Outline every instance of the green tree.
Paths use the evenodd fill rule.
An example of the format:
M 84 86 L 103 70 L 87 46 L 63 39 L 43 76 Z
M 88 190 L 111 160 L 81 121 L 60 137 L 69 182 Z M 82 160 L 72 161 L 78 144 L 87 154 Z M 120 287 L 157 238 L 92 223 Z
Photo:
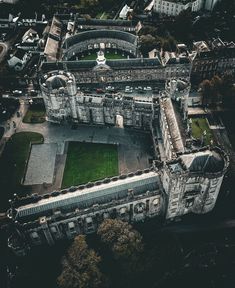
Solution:
M 161 47 L 161 43 L 160 39 L 159 39 L 155 37 L 150 34 L 146 34 L 148 35 L 144 35 L 140 36 L 140 49 L 143 55 L 146 57 L 148 53 L 149 52 L 153 49 L 155 48 L 159 48 Z
M 169 37 L 164 39 L 162 44 L 162 48 L 164 51 L 175 52 L 176 50 L 176 41 L 173 37 Z
M 192 15 L 190 9 L 186 9 L 188 10 L 184 10 L 176 17 L 174 25 L 175 35 L 176 39 L 180 39 L 179 40 L 184 42 L 188 42 L 191 36 L 192 26 Z
M 202 98 L 202 104 L 203 106 L 207 106 L 207 105 L 211 104 L 212 93 L 212 89 L 210 80 L 206 79 L 200 84 L 199 88 L 200 87 Z
M 101 241 L 108 246 L 111 250 L 115 259 L 120 262 L 123 267 L 125 268 L 128 273 L 134 273 L 141 269 L 139 265 L 143 250 L 142 235 L 141 237 L 140 233 L 133 229 L 132 226 L 127 223 L 117 219 L 106 219 L 100 226 L 97 233 L 101 237 Z
M 85 238 L 85 236 L 81 235 L 75 238 L 73 243 L 62 260 L 62 271 L 61 275 L 57 279 L 58 286 L 61 288 L 76 288 L 105 287 L 102 284 L 103 276 L 99 269 L 99 266 L 101 259 L 94 250 L 88 248 Z
M 217 102 L 218 104 L 222 102 L 221 92 L 222 84 L 222 80 L 219 76 L 215 75 L 211 80 L 212 93 L 213 95 L 212 102 L 216 104 Z

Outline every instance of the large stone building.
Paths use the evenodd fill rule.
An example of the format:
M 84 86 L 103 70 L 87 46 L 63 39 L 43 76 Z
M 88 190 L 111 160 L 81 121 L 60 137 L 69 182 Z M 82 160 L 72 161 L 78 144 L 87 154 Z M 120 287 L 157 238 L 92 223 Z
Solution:
M 212 11 L 215 5 L 218 1 L 219 0 L 155 0 L 154 5 L 153 7 L 155 12 L 162 14 L 165 14 L 171 16 L 175 16 L 179 14 L 183 11 L 189 9 L 191 10 L 189 11 L 196 12 L 205 9 L 211 11 Z
M 211 79 L 215 75 L 221 76 L 225 73 L 232 75 L 235 75 L 235 42 L 224 42 L 219 38 L 217 38 L 209 43 L 209 44 L 203 41 L 194 42 L 194 51 L 197 53 L 193 61 L 193 66 L 191 72 L 191 77 L 192 81 L 196 82 L 200 82 L 205 79 Z
M 187 53 L 179 51 L 173 54 L 167 53 L 163 53 L 153 59 L 143 58 L 139 50 L 139 40 L 137 36 L 125 31 L 109 29 L 95 29 L 82 32 L 79 32 L 80 28 L 75 19 L 72 24 L 65 26 L 60 20 L 54 17 L 50 28 L 44 51 L 44 58 L 41 65 L 41 72 L 44 73 L 56 70 L 65 70 L 74 74 L 77 85 L 88 83 L 120 83 L 144 81 L 154 81 L 154 83 L 177 77 L 181 78 L 189 79 L 192 65 L 191 57 Z M 120 53 L 127 59 L 108 59 L 103 63 L 99 63 L 95 60 L 83 60 L 83 56 L 102 50 L 106 56 L 109 52 Z
M 164 92 L 140 99 L 136 96 L 129 97 L 117 96 L 105 97 L 82 94 L 76 87 L 75 78 L 70 72 L 57 71 L 47 74 L 41 83 L 49 120 L 61 120 L 62 111 L 59 110 L 64 108 L 63 117 L 90 124 L 108 125 L 114 125 L 116 115 L 122 115 L 125 127 L 131 127 L 141 129 L 149 129 L 152 135 L 155 152 L 153 166 L 144 170 L 101 180 L 70 188 L 44 195 L 34 195 L 21 199 L 16 198 L 11 201 L 11 208 L 8 212 L 8 217 L 12 220 L 13 226 L 12 233 L 9 239 L 9 246 L 19 255 L 23 255 L 30 246 L 45 244 L 53 245 L 55 241 L 63 239 L 70 239 L 81 233 L 85 234 L 95 232 L 100 223 L 107 218 L 118 218 L 125 221 L 134 222 L 142 221 L 149 218 L 158 217 L 164 222 L 173 220 L 189 213 L 203 214 L 212 210 L 215 205 L 222 181 L 229 164 L 228 156 L 218 148 L 206 147 L 198 149 L 193 148 L 190 136 L 182 130 L 184 123 L 187 119 L 187 107 L 185 103 L 189 90 L 190 84 L 186 81 L 175 79 L 166 82 L 166 87 Z
M 123 126 L 138 129 L 145 129 L 151 132 L 155 154 L 152 167 L 139 171 L 73 187 L 43 195 L 36 194 L 20 199 L 16 197 L 10 201 L 11 207 L 8 212 L 8 216 L 12 223 L 9 245 L 18 255 L 24 254 L 30 246 L 45 244 L 53 245 L 56 240 L 70 239 L 79 234 L 95 232 L 99 224 L 106 218 L 117 218 L 131 222 L 143 221 L 148 218 L 159 217 L 163 222 L 171 221 L 189 213 L 203 214 L 211 211 L 215 205 L 222 181 L 229 164 L 228 156 L 217 147 L 196 147 L 191 136 L 187 118 L 191 63 L 190 56 L 186 52 L 158 54 L 151 59 L 139 58 L 138 43 L 137 37 L 122 31 L 107 30 L 83 32 L 78 34 L 62 36 L 63 26 L 60 21 L 54 18 L 49 31 L 39 78 L 40 85 L 47 112 L 48 121 L 61 123 L 64 121 L 100 125 L 115 125 L 121 116 Z M 109 85 L 133 85 L 137 81 L 137 90 L 132 91 L 130 86 L 120 92 L 112 91 L 100 94 L 82 91 L 80 87 L 86 84 L 105 87 Z M 125 60 L 106 60 L 105 54 L 110 48 L 130 56 Z M 88 52 L 97 52 L 97 60 L 87 61 L 78 60 Z M 152 90 L 160 81 L 163 85 L 156 91 Z M 142 87 L 147 82 L 149 86 L 145 86 L 147 92 L 142 94 Z

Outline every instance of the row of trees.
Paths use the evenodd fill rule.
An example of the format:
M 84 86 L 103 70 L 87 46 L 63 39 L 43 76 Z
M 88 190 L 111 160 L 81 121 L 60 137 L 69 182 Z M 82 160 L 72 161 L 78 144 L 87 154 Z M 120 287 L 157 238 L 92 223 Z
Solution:
M 234 76 L 225 74 L 224 76 L 220 77 L 219 76 L 215 76 L 210 80 L 206 79 L 202 81 L 200 85 L 200 89 L 202 97 L 202 102 L 203 106 L 223 105 L 223 106 L 231 108 L 231 107 L 235 107 L 235 95 Z
M 176 46 L 177 42 L 176 41 L 172 36 L 168 35 L 164 28 L 162 26 L 162 29 L 146 25 L 139 31 L 140 41 L 140 49 L 143 55 L 146 56 L 148 55 L 148 52 L 155 48 L 160 49 L 158 50 L 162 49 L 165 51 L 172 51 L 170 52 L 176 51 Z
M 114 219 L 107 219 L 99 226 L 95 240 L 95 244 L 89 243 L 95 247 L 95 251 L 88 247 L 85 236 L 81 235 L 76 237 L 73 243 L 62 260 L 62 272 L 57 281 L 59 288 L 87 288 L 92 287 L 96 288 L 101 287 L 141 287 L 144 285 L 151 287 L 154 283 L 168 271 L 172 270 L 180 265 L 181 253 L 179 246 L 176 240 L 170 236 L 163 239 L 159 236 L 158 242 L 146 247 L 141 234 L 137 231 L 129 224 L 120 220 Z
M 80 235 L 75 238 L 73 243 L 62 260 L 62 272 L 57 281 L 60 288 L 72 288 L 105 287 L 109 285 L 109 280 L 101 271 L 101 258 L 93 249 L 89 249 L 84 235 Z M 97 232 L 101 240 L 101 244 L 110 254 L 107 258 L 112 258 L 111 262 L 113 266 L 114 271 L 121 268 L 121 270 L 126 272 L 123 274 L 133 274 L 138 270 L 139 260 L 143 251 L 142 236 L 127 223 L 117 220 L 108 219 L 101 224 Z

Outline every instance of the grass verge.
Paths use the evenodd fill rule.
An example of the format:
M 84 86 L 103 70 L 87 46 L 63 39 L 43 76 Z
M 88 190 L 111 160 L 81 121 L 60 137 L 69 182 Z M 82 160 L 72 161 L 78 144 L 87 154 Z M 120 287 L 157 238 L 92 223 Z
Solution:
M 23 119 L 23 122 L 26 123 L 41 123 L 45 122 L 46 111 L 43 108 L 35 106 L 36 107 L 31 106 L 33 107 L 29 107 L 28 110 L 25 115 Z
M 8 205 L 8 199 L 11 198 L 14 193 L 18 194 L 20 196 L 27 192 L 23 186 L 21 185 L 21 181 L 24 176 L 29 155 L 30 151 L 30 143 L 43 143 L 44 140 L 42 135 L 38 133 L 30 132 L 22 132 L 13 135 L 6 144 L 5 148 L 0 158 L 0 185 L 1 189 L 0 198 L 0 210 L 6 209 Z
M 191 124 L 192 130 L 192 136 L 196 139 L 201 139 L 202 135 L 203 135 L 204 131 L 206 131 L 205 140 L 205 145 L 209 145 L 211 141 L 212 139 L 213 141 L 213 136 L 208 124 L 206 118 L 191 118 L 192 122 L 192 126 Z

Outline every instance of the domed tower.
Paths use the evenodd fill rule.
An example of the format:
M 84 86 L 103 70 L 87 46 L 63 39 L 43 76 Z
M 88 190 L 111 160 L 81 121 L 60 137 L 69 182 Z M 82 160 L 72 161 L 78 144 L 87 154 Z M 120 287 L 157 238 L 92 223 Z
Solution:
M 214 208 L 224 176 L 227 170 L 229 163 L 229 157 L 218 147 L 211 149 L 206 148 L 190 153 L 186 153 L 180 156 L 175 160 L 166 163 L 163 175 L 163 186 L 168 196 L 169 201 L 168 202 L 167 213 L 166 218 L 170 219 L 190 213 L 201 214 L 209 212 Z
M 165 89 L 167 96 L 179 103 L 180 107 L 180 108 L 182 111 L 184 119 L 186 119 L 188 114 L 188 100 L 189 94 L 191 87 L 191 85 L 189 81 L 184 79 L 171 79 L 167 81 L 166 82 Z
M 75 98 L 77 91 L 76 83 L 74 75 L 68 72 L 62 71 L 55 71 L 46 74 L 41 78 L 40 85 L 46 109 L 47 115 L 47 119 L 48 121 L 60 123 L 62 121 L 67 119 L 71 119 L 77 120 L 76 105 L 76 98 Z

